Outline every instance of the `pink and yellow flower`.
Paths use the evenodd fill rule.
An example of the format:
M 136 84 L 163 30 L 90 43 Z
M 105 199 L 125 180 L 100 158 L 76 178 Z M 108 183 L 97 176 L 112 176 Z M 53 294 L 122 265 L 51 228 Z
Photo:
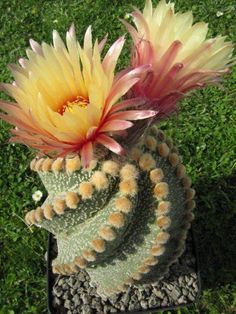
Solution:
M 208 25 L 202 22 L 193 24 L 193 17 L 191 12 L 181 13 L 174 13 L 174 3 L 168 3 L 164 0 L 160 1 L 154 10 L 151 0 L 147 0 L 143 13 L 136 9 L 131 15 L 135 24 L 136 28 L 125 21 L 123 21 L 131 35 L 134 43 L 132 58 L 131 62 L 133 67 L 137 67 L 146 64 L 151 64 L 151 69 L 143 75 L 142 80 L 139 80 L 132 89 L 133 95 L 142 97 L 147 99 L 151 108 L 153 108 L 159 112 L 154 120 L 164 118 L 176 109 L 176 102 L 184 96 L 190 90 L 210 84 L 214 84 L 218 83 L 222 75 L 228 71 L 232 58 L 233 46 L 231 42 L 225 41 L 225 37 L 220 36 L 215 38 L 207 39 Z
M 9 65 L 15 80 L 13 84 L 1 84 L 2 89 L 15 99 L 17 103 L 0 102 L 0 106 L 7 114 L 1 114 L 2 119 L 16 126 L 12 131 L 13 135 L 11 141 L 23 143 L 37 149 L 43 153 L 49 155 L 63 156 L 69 153 L 81 153 L 83 164 L 87 166 L 93 155 L 94 145 L 101 144 L 110 150 L 118 154 L 123 153 L 123 147 L 111 136 L 121 134 L 124 130 L 131 127 L 133 123 L 126 120 L 138 120 L 153 116 L 156 112 L 149 110 L 133 110 L 136 106 L 140 105 L 140 99 L 129 99 L 118 102 L 139 79 L 141 74 L 150 66 L 146 65 L 122 72 L 115 76 L 114 71 L 125 40 L 122 36 L 110 47 L 102 62 L 100 54 L 106 41 L 106 37 L 99 43 L 92 44 L 91 27 L 87 29 L 84 39 L 83 49 L 76 39 L 74 27 L 72 26 L 66 36 L 66 46 L 57 32 L 53 31 L 53 47 L 45 43 L 41 45 L 30 39 L 31 49 L 26 50 L 28 59 L 19 59 L 20 65 Z

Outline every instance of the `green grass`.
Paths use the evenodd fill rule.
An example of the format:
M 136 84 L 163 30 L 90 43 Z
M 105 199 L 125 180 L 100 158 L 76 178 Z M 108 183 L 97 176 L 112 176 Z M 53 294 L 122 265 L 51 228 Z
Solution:
M 235 245 L 236 241 L 235 226 L 235 173 L 236 163 L 235 159 L 236 117 L 235 101 L 236 91 L 236 68 L 226 77 L 222 90 L 212 87 L 195 93 L 185 99 L 180 106 L 180 114 L 163 123 L 162 127 L 171 135 L 179 148 L 197 191 L 196 219 L 194 223 L 199 247 L 200 265 L 203 282 L 203 294 L 196 306 L 175 313 L 223 314 L 236 313 L 236 294 Z M 44 254 L 47 246 L 47 234 L 43 230 L 27 228 L 22 218 L 27 211 L 35 206 L 31 196 L 34 191 L 43 188 L 37 176 L 29 170 L 29 163 L 33 155 L 32 151 L 20 145 L 7 144 L 9 125 L 0 121 L 0 188 L 1 192 L 0 205 L 0 314 L 29 313 L 46 313 L 46 283 Z M 8 82 L 12 80 L 6 64 L 17 62 L 18 58 L 25 55 L 25 49 L 28 45 L 29 37 L 41 41 L 51 42 L 51 31 L 56 28 L 63 35 L 72 22 L 76 24 L 78 37 L 81 40 L 87 26 L 92 23 L 94 36 L 100 38 L 109 31 L 109 45 L 125 31 L 118 18 L 123 18 L 126 12 L 131 11 L 131 4 L 143 8 L 144 0 L 96 0 L 74 0 L 64 1 L 60 0 L 42 1 L 31 0 L 13 1 L 2 0 L 0 4 L 0 22 L 1 26 L 0 39 L 0 81 Z M 234 0 L 177 0 L 176 7 L 184 11 L 192 8 L 196 21 L 202 20 L 209 23 L 210 29 L 209 37 L 219 34 L 227 35 L 230 40 L 236 41 L 236 32 L 235 23 L 236 5 Z M 129 53 L 128 44 L 123 52 L 119 67 L 128 63 Z M 216 17 L 217 10 L 225 13 L 220 17 Z

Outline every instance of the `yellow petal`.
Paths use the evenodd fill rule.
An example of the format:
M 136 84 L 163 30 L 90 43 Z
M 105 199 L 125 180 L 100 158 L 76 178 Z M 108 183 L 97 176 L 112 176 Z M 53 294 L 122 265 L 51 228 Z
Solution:
M 85 84 L 82 76 L 80 64 L 78 46 L 76 38 L 74 29 L 71 29 L 71 31 L 67 33 L 66 39 L 67 43 L 68 50 L 69 56 L 69 60 L 72 66 L 75 82 L 77 89 L 78 95 L 80 95 L 84 97 L 87 97 L 87 92 Z
M 205 40 L 208 30 L 208 26 L 206 23 L 200 22 L 195 24 L 194 23 L 193 27 L 183 34 L 184 35 L 180 37 L 180 40 L 187 46 L 185 47 L 190 47 L 191 49 L 196 48 L 196 44 L 198 46 Z
M 152 16 L 152 11 L 153 7 L 152 6 L 152 2 L 151 0 L 147 0 L 145 4 L 145 6 L 143 12 L 144 17 L 149 21 L 151 20 Z
M 205 69 L 220 70 L 226 65 L 228 60 L 232 57 L 233 48 L 233 44 L 229 44 L 225 46 L 216 51 L 203 66 Z
M 60 50 L 61 49 L 65 51 L 66 50 L 65 45 L 61 38 L 59 34 L 56 30 L 53 30 L 53 40 L 54 48 L 55 46 L 56 50 Z
M 189 30 L 192 26 L 193 22 L 193 16 L 191 11 L 181 14 L 182 13 L 177 13 L 175 16 L 175 30 L 176 38 L 180 40 L 181 40 L 181 38 L 182 34 Z
M 92 44 L 92 40 L 91 25 L 87 28 L 84 38 L 84 51 L 87 55 L 90 60 L 91 60 L 92 56 L 92 49 L 93 51 Z
M 86 86 L 88 87 L 91 81 L 91 64 L 89 59 L 85 52 L 82 49 L 78 43 L 78 48 L 82 64 L 83 68 L 82 72 L 83 74 L 83 79 Z

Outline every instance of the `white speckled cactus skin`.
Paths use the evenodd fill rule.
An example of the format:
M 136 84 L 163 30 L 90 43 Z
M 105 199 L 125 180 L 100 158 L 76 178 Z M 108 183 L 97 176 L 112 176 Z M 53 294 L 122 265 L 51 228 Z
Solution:
M 157 280 L 163 275 L 183 251 L 186 237 L 193 216 L 192 211 L 195 205 L 193 199 L 195 192 L 191 187 L 191 179 L 186 176 L 184 167 L 171 140 L 166 138 L 162 132 L 153 127 L 125 157 L 119 157 L 108 153 L 92 162 L 89 168 L 85 169 L 81 167 L 79 156 L 68 157 L 64 159 L 60 158 L 54 160 L 42 158 L 33 160 L 30 167 L 38 172 L 48 192 L 48 197 L 41 207 L 26 214 L 26 223 L 35 224 L 48 230 L 56 236 L 58 247 L 58 256 L 53 262 L 53 271 L 62 274 L 71 274 L 77 272 L 79 268 L 86 268 L 93 284 L 98 286 L 98 292 L 102 295 L 109 295 L 124 290 L 131 284 L 141 284 Z

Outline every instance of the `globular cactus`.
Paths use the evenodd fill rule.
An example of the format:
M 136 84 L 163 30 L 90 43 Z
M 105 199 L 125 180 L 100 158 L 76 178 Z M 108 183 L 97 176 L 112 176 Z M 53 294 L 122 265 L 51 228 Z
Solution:
M 192 210 L 195 206 L 194 197 L 195 191 L 191 187 L 191 180 L 186 175 L 185 170 L 177 151 L 170 139 L 166 138 L 163 132 L 152 127 L 129 152 L 126 156 L 121 157 L 104 150 L 98 154 L 96 159 L 92 160 L 88 168 L 82 168 L 79 154 L 55 159 L 44 158 L 34 159 L 31 164 L 31 168 L 38 172 L 48 192 L 48 197 L 42 206 L 26 214 L 26 222 L 46 229 L 54 234 L 57 240 L 58 250 L 58 255 L 52 264 L 54 272 L 65 275 L 75 273 L 82 267 L 90 274 L 91 282 L 97 285 L 99 294 L 105 296 L 125 290 L 130 284 L 140 284 L 155 281 L 168 271 L 168 267 L 180 256 L 184 249 L 186 236 L 193 216 Z

